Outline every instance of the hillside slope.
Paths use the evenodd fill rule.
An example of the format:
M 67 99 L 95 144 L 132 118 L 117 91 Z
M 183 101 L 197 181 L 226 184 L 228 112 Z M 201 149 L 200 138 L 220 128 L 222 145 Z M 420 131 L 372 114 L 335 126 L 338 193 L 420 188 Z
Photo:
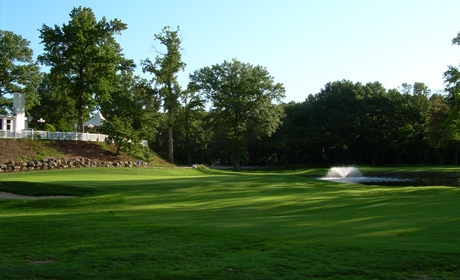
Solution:
M 0 139 L 0 163 L 4 163 L 10 161 L 19 161 L 40 160 L 44 158 L 54 157 L 67 158 L 86 158 L 91 160 L 106 161 L 137 161 L 137 159 L 123 152 L 116 156 L 116 150 L 114 146 L 101 143 L 78 141 L 55 141 L 41 140 L 19 139 Z M 157 156 L 155 156 L 152 163 L 159 165 L 166 164 L 168 163 Z

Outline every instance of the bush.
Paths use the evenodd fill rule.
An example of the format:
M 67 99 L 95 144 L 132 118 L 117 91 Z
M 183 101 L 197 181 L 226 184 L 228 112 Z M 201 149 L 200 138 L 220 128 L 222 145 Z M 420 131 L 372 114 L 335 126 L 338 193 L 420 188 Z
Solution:
M 136 154 L 141 149 L 139 131 L 136 131 L 131 125 L 131 119 L 127 118 L 120 118 L 117 116 L 113 116 L 111 120 L 106 120 L 103 127 L 102 132 L 108 135 L 106 139 L 106 143 L 114 143 L 117 149 L 117 155 L 121 151 L 127 152 L 129 154 Z
M 51 132 L 56 132 L 56 129 L 52 124 L 46 123 L 43 126 L 43 130 Z

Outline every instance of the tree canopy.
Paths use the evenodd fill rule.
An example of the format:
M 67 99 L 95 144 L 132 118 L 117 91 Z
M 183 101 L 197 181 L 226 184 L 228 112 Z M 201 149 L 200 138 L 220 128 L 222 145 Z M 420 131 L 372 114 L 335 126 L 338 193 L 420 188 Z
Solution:
M 284 96 L 285 88 L 279 83 L 275 83 L 273 78 L 266 69 L 260 66 L 254 66 L 234 59 L 195 71 L 190 77 L 192 85 L 203 92 L 211 103 L 211 111 L 215 118 L 216 122 L 223 127 L 227 138 L 230 143 L 234 164 L 234 170 L 240 170 L 240 158 L 246 151 L 246 143 L 249 137 L 246 133 L 250 131 L 252 135 L 259 138 L 264 135 L 270 135 L 275 132 L 281 122 L 281 118 L 283 114 L 282 107 L 277 105 Z
M 157 86 L 163 102 L 163 106 L 168 114 L 168 161 L 173 164 L 174 160 L 173 120 L 174 112 L 179 106 L 179 100 L 181 96 L 181 89 L 177 80 L 177 73 L 185 68 L 186 64 L 182 61 L 181 54 L 181 43 L 182 41 L 179 35 L 180 28 L 178 26 L 176 30 L 171 30 L 169 26 L 166 26 L 159 34 L 155 34 L 155 40 L 159 41 L 162 45 L 166 47 L 166 53 L 158 55 L 153 63 L 148 57 L 147 59 L 142 62 L 144 72 L 148 72 L 154 74 L 154 81 Z
M 104 18 L 98 22 L 90 8 L 73 8 L 69 15 L 71 20 L 61 27 L 57 26 L 51 27 L 45 25 L 40 29 L 42 42 L 44 45 L 45 53 L 38 58 L 44 64 L 51 67 L 50 71 L 51 81 L 65 86 L 68 90 L 70 95 L 75 101 L 75 107 L 78 117 L 78 131 L 83 132 L 84 117 L 100 102 L 108 100 L 116 82 L 118 69 L 134 67 L 133 62 L 125 59 L 121 52 L 121 48 L 115 39 L 115 35 L 126 29 L 126 25 L 117 19 L 108 21 Z
M 16 93 L 21 93 L 26 95 L 26 111 L 38 103 L 37 92 L 37 87 L 41 80 L 41 74 L 38 66 L 33 59 L 33 52 L 29 47 L 29 42 L 21 36 L 9 31 L 0 30 L 0 111 L 12 106 L 11 97 L 6 96 Z

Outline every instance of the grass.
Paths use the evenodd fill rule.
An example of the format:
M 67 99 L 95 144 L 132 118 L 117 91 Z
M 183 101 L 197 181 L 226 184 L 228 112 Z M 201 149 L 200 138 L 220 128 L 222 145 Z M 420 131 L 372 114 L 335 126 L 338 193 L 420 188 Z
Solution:
M 58 194 L 79 195 L 79 198 L 55 200 L 0 200 L 0 279 L 460 279 L 460 203 L 460 189 L 447 187 L 406 187 L 402 188 L 339 184 L 298 176 L 300 174 L 325 174 L 325 169 L 261 172 L 242 172 L 184 169 L 74 169 L 0 175 L 0 191 L 12 191 L 17 193 L 47 195 Z M 438 170 L 437 167 L 414 167 L 409 170 Z M 460 170 L 454 167 L 439 170 L 456 172 Z M 365 172 L 377 170 L 365 166 Z
M 14 139 L 17 141 L 21 141 L 27 143 L 30 147 L 31 149 L 35 151 L 36 155 L 34 156 L 23 156 L 20 158 L 24 161 L 39 161 L 46 157 L 60 157 L 63 155 L 53 148 L 45 146 L 53 141 L 50 140 L 42 140 L 38 141 L 30 139 Z

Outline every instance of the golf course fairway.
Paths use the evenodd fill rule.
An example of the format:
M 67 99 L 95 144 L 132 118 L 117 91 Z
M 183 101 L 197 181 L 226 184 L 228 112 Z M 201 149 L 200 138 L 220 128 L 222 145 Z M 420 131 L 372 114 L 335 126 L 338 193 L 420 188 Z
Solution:
M 0 191 L 30 196 L 67 195 L 77 197 L 58 199 L 0 199 L 0 279 L 460 279 L 460 189 L 453 187 L 387 187 L 332 183 L 298 175 L 326 174 L 325 169 L 244 172 L 220 171 L 208 169 L 89 168 L 0 174 Z M 450 168 L 448 172 L 459 172 L 460 169 Z

